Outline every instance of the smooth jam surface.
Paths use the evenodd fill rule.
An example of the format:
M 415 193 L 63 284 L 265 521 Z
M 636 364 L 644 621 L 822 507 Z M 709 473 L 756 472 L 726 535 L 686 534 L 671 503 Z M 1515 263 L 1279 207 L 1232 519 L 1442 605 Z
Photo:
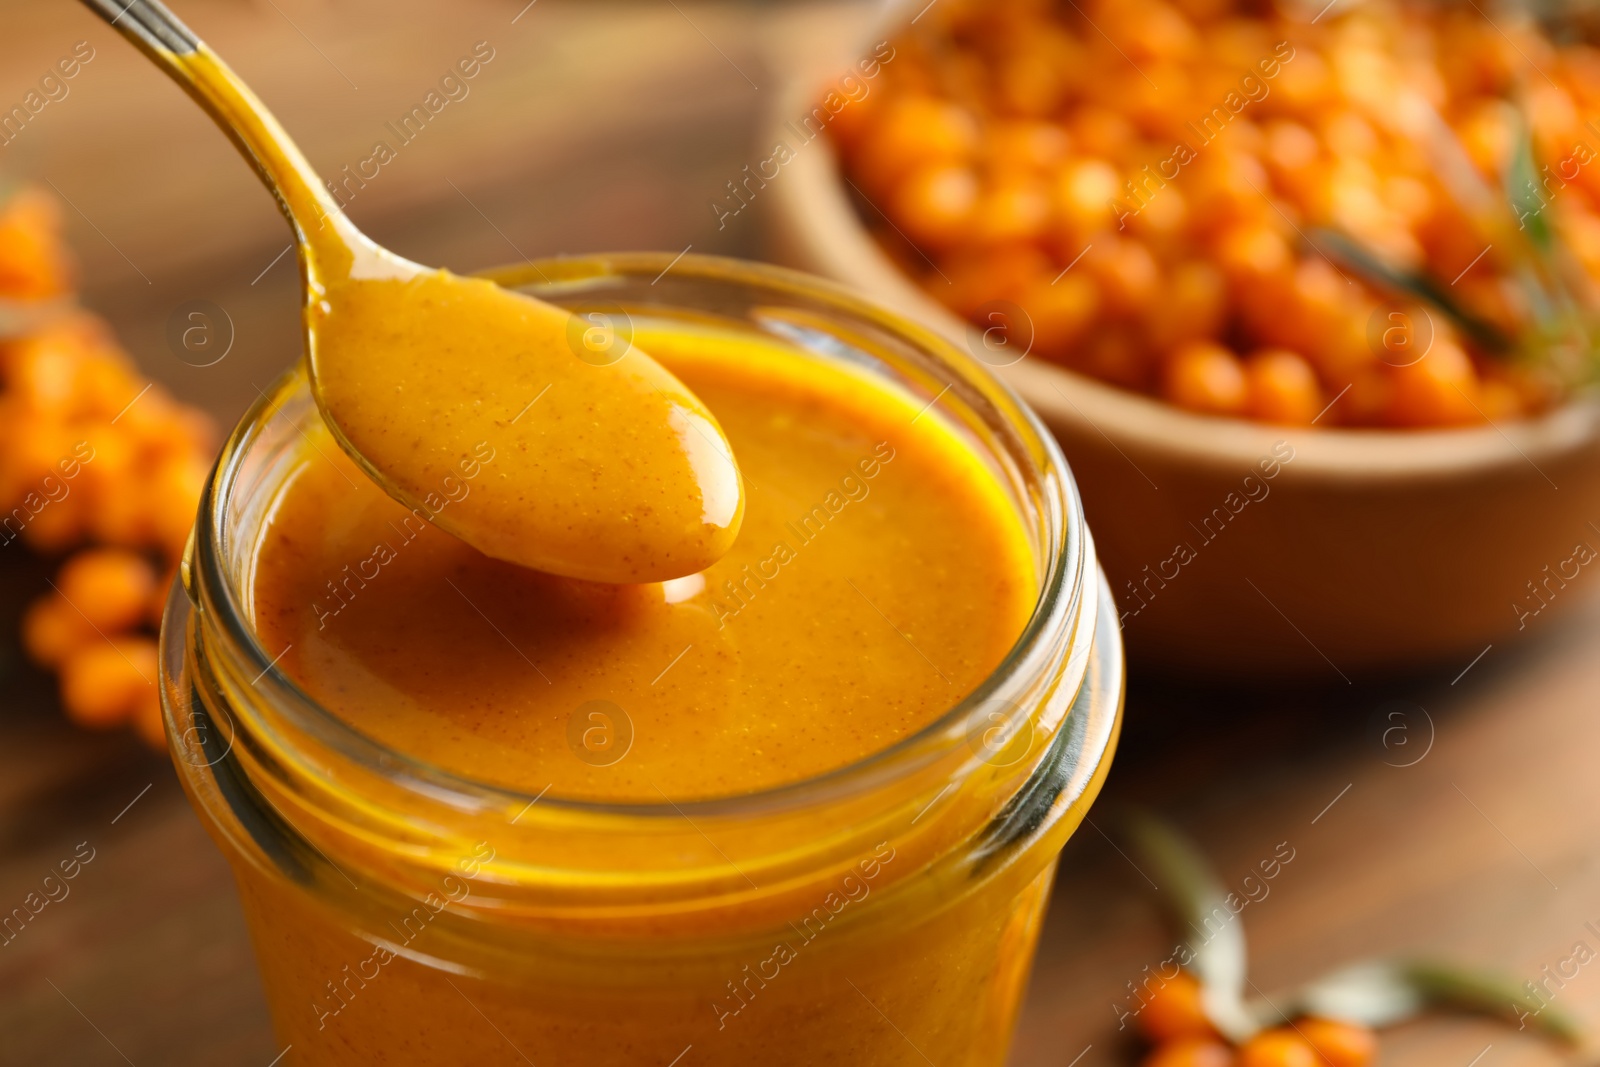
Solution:
M 264 648 L 286 648 L 279 666 L 316 700 L 380 743 L 468 777 L 536 794 L 642 802 L 733 795 L 815 776 L 885 749 L 936 719 L 994 670 L 1017 639 L 1035 603 L 1038 582 L 1026 534 L 997 480 L 943 417 L 857 372 L 803 357 L 755 336 L 697 326 L 639 323 L 636 338 L 710 407 L 739 456 L 748 501 L 741 531 L 727 555 L 699 574 L 667 583 L 617 586 L 552 576 L 491 559 L 403 509 L 314 431 L 283 484 L 256 554 L 252 613 Z M 459 462 L 443 512 L 469 501 L 506 457 L 490 446 Z

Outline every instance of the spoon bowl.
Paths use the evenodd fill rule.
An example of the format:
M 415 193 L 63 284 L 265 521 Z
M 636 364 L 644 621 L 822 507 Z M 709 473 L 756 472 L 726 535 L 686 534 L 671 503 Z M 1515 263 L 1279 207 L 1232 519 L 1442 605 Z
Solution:
M 742 477 L 725 435 L 710 411 L 669 371 L 609 327 L 490 282 L 425 267 L 379 247 L 357 229 L 273 116 L 233 71 L 157 0 L 84 0 L 85 4 L 136 44 L 206 109 L 253 164 L 295 230 L 304 291 L 305 347 L 314 397 L 341 447 L 391 495 L 415 513 L 490 556 L 563 576 L 618 584 L 661 581 L 696 573 L 726 554 L 739 530 L 744 508 Z

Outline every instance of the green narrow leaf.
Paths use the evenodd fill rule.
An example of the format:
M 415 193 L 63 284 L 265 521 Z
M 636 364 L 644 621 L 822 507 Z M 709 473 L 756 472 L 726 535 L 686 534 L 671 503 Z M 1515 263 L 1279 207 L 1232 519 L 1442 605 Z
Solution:
M 1538 165 L 1536 161 L 1531 129 L 1527 121 L 1518 121 L 1513 147 L 1503 175 L 1504 192 L 1521 228 L 1537 252 L 1547 257 L 1555 246 L 1554 234 L 1545 213 L 1546 202 L 1541 193 Z
M 1505 354 L 1514 350 L 1515 343 L 1496 327 L 1468 311 L 1457 302 L 1434 280 L 1424 275 L 1399 270 L 1385 263 L 1368 248 L 1342 232 L 1326 229 L 1314 229 L 1308 236 L 1315 246 L 1378 288 L 1435 307 L 1447 316 L 1480 347 L 1493 354 Z
M 1124 820 L 1125 830 L 1143 872 L 1156 883 L 1161 900 L 1191 955 L 1185 965 L 1202 984 L 1202 1004 L 1221 1034 L 1238 1043 L 1264 1028 L 1310 1014 L 1378 1028 L 1405 1021 L 1431 1008 L 1489 1014 L 1578 1046 L 1584 1035 L 1574 1018 L 1505 975 L 1432 960 L 1360 962 L 1324 975 L 1286 997 L 1245 1001 L 1247 955 L 1241 917 L 1228 903 L 1231 895 L 1197 846 L 1174 826 L 1149 813 L 1135 812 Z
M 1544 1002 L 1506 976 L 1434 961 L 1415 961 L 1403 967 L 1408 981 L 1435 1005 L 1499 1016 L 1524 1027 L 1538 1029 L 1569 1043 L 1577 1044 L 1583 1036 L 1580 1027 L 1572 1017 L 1553 1005 Z
M 1590 338 L 1596 317 L 1586 295 L 1590 282 L 1568 247 L 1550 207 L 1551 193 L 1543 183 L 1526 106 L 1519 109 L 1513 148 L 1503 176 L 1507 204 L 1517 225 L 1508 235 L 1520 239 L 1526 253 L 1511 274 L 1527 299 L 1534 323 L 1521 339 L 1518 354 L 1525 360 L 1555 372 L 1559 380 L 1569 386 L 1592 380 L 1598 371 Z M 1570 357 L 1574 350 L 1584 354 L 1577 361 Z
M 1199 849 L 1177 829 L 1149 813 L 1135 813 L 1126 819 L 1127 836 L 1156 884 L 1179 936 L 1183 938 L 1192 955 L 1188 968 L 1198 977 L 1203 987 L 1203 1004 L 1216 1027 L 1229 1038 L 1242 1041 L 1261 1027 L 1244 1003 L 1247 957 L 1242 920 L 1228 904 L 1229 894 Z
M 1564 388 L 1589 384 L 1600 378 L 1600 354 L 1593 339 L 1600 317 L 1588 296 L 1592 285 L 1564 240 L 1558 221 L 1549 208 L 1524 102 L 1511 153 L 1496 190 L 1482 178 L 1456 132 L 1431 104 L 1416 94 L 1399 101 L 1395 115 L 1397 124 L 1424 147 L 1434 171 L 1480 236 L 1494 248 L 1529 309 L 1532 325 L 1514 337 L 1498 339 L 1499 331 L 1482 329 L 1484 323 L 1450 300 L 1448 288 L 1430 279 L 1420 279 L 1381 269 L 1370 276 L 1400 291 L 1425 300 L 1449 314 L 1486 353 L 1520 362 Z M 1600 30 L 1600 5 L 1590 0 L 1513 0 L 1540 19 L 1560 24 L 1569 33 L 1581 24 Z M 1352 263 L 1353 268 L 1366 275 L 1368 264 Z
M 1439 961 L 1370 961 L 1339 969 L 1303 987 L 1291 1000 L 1295 1012 L 1333 1018 L 1379 1028 L 1410 1019 L 1432 1008 L 1491 1015 L 1517 1024 L 1519 1028 L 1541 1032 L 1575 1045 L 1582 1039 L 1582 1032 L 1571 1016 L 1540 999 L 1505 975 Z

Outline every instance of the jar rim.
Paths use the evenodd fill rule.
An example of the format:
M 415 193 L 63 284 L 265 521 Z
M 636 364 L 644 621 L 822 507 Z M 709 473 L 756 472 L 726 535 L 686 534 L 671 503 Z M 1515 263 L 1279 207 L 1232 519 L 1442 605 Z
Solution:
M 647 252 L 568 257 L 530 261 L 477 273 L 508 287 L 558 294 L 613 277 L 658 278 L 668 273 L 802 297 L 878 327 L 960 377 L 1003 415 L 1007 428 L 1034 458 L 1045 558 L 1035 608 L 1005 657 L 968 695 L 903 739 L 847 764 L 798 780 L 738 794 L 657 802 L 611 802 L 533 793 L 475 779 L 382 744 L 323 706 L 278 667 L 278 658 L 258 642 L 239 591 L 227 576 L 228 505 L 242 463 L 265 420 L 304 377 L 303 363 L 297 363 L 252 405 L 229 436 L 206 484 L 193 546 L 194 576 L 202 601 L 223 610 L 212 612 L 245 673 L 280 698 L 276 712 L 342 759 L 459 807 L 508 809 L 521 805 L 581 815 L 680 820 L 697 815 L 712 817 L 801 810 L 845 796 L 854 796 L 925 766 L 965 740 L 1007 684 L 1050 656 L 1063 626 L 1072 628 L 1071 657 L 1083 663 L 1069 696 L 1083 683 L 1099 610 L 1098 572 L 1075 481 L 1054 437 L 1008 385 L 941 336 L 834 283 L 789 269 L 725 257 Z M 1099 766 L 1111 748 L 1116 730 L 1093 730 L 1091 743 L 1075 753 L 1075 765 Z

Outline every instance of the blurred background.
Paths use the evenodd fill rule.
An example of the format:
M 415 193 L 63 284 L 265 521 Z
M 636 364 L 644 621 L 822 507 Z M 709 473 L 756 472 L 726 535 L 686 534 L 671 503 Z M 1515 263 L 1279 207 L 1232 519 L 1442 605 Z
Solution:
M 1495 969 L 1520 987 L 1600 940 L 1600 792 L 1595 694 L 1600 691 L 1600 608 L 1576 581 L 1563 618 L 1540 623 L 1536 642 L 1502 642 L 1430 666 L 1269 686 L 1248 676 L 1225 687 L 1176 678 L 1133 658 L 1124 741 L 1102 803 L 1066 851 L 1012 1061 L 1020 1067 L 1132 1064 L 1141 1046 L 1118 1021 L 1148 969 L 1171 955 L 1155 885 L 1108 835 L 1098 813 L 1136 803 L 1168 814 L 1200 841 L 1229 885 L 1286 845 L 1295 858 L 1244 913 L 1254 982 L 1267 995 L 1359 958 L 1418 954 Z M 378 242 L 420 262 L 468 271 L 524 258 L 649 248 L 765 259 L 773 254 L 779 197 L 758 195 L 729 217 L 726 183 L 771 154 L 767 132 L 802 87 L 844 72 L 884 13 L 868 2 L 710 3 L 699 0 L 452 0 L 188 0 L 178 11 L 257 90 L 328 178 L 357 163 L 480 41 L 494 50 L 476 78 L 348 202 L 350 216 Z M 62 714 L 56 680 L 22 652 L 24 606 L 51 592 L 55 547 L 43 540 L 0 547 L 0 911 L 19 903 L 83 841 L 94 852 L 70 892 L 0 948 L 0 1064 L 270 1064 L 277 1053 L 230 878 L 160 756 L 127 730 L 85 731 Z M 297 273 L 281 216 L 229 143 L 169 80 L 75 2 L 2 0 L 0 17 L 0 107 L 23 101 L 66 56 L 79 56 L 77 73 L 0 148 L 0 182 L 25 183 L 56 201 L 83 306 L 105 319 L 136 371 L 226 429 L 299 354 Z M 1439 1015 L 1384 1033 L 1382 1064 L 1556 1065 L 1566 1054 L 1530 1032 L 1481 1019 Z M 1600 1026 L 1600 979 L 1583 967 L 1559 985 L 1559 1006 Z M 212 345 L 202 357 L 180 339 L 199 307 Z M 24 320 L 2 319 L 5 334 L 26 333 Z

